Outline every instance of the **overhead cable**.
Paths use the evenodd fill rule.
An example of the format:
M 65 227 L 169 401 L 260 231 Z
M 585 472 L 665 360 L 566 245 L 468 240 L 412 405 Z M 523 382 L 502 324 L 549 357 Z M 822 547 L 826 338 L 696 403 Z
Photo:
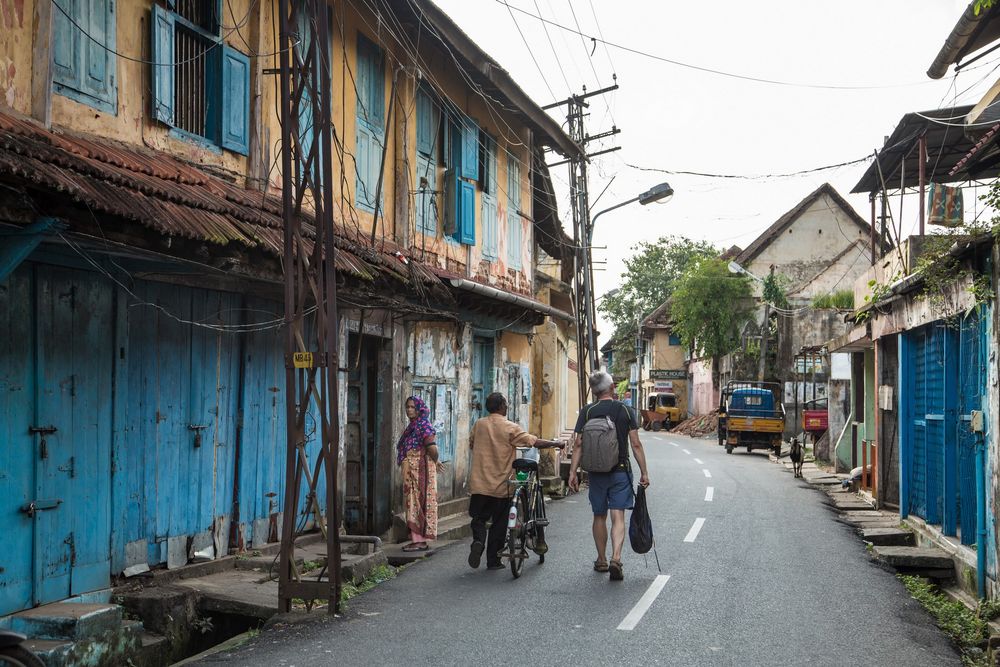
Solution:
M 672 59 L 606 40 L 600 37 L 587 34 L 580 30 L 549 20 L 518 7 L 513 6 L 506 0 L 494 0 L 512 10 L 572 33 L 578 34 L 589 39 L 626 52 L 677 66 L 726 77 L 759 83 L 791 87 L 802 88 L 836 90 L 865 90 L 888 89 L 906 87 L 936 83 L 935 81 L 929 80 L 908 83 L 881 85 L 849 85 L 815 84 L 786 81 L 746 75 L 710 68 Z

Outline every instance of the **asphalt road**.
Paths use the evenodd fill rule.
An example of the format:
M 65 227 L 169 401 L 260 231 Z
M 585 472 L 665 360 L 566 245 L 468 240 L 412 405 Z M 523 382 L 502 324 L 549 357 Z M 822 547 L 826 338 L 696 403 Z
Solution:
M 960 665 L 960 659 L 947 638 L 891 574 L 870 562 L 863 543 L 823 505 L 824 495 L 795 479 L 761 453 L 728 455 L 711 440 L 695 440 L 671 434 L 643 433 L 652 483 L 648 495 L 664 582 L 652 559 L 625 551 L 625 582 L 615 582 L 591 570 L 595 552 L 590 534 L 590 514 L 585 492 L 550 504 L 549 552 L 543 565 L 531 559 L 517 581 L 508 571 L 470 570 L 466 545 L 457 545 L 405 570 L 399 577 L 349 602 L 342 618 L 266 631 L 233 652 L 209 657 L 201 665 L 417 665 L 521 664 L 570 665 L 646 664 L 683 665 Z M 638 620 L 636 605 L 659 589 L 659 593 Z M 619 629 L 627 619 L 636 623 L 633 630 Z

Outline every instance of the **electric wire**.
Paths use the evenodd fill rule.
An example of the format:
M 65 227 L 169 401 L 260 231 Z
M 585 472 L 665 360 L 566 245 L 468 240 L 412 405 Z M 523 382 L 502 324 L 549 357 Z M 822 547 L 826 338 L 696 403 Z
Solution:
M 242 22 L 238 22 L 216 41 L 212 41 L 211 45 L 196 55 L 186 59 L 169 62 L 157 62 L 130 56 L 117 51 L 99 40 L 82 27 L 66 10 L 62 8 L 57 0 L 52 0 L 53 6 L 85 37 L 103 50 L 117 58 L 132 62 L 158 67 L 177 67 L 198 60 L 214 49 L 224 44 L 225 40 L 245 24 L 257 1 L 253 0 L 247 13 Z M 272 57 L 280 54 L 281 50 L 266 54 L 254 53 L 246 54 L 252 58 Z
M 620 50 L 651 59 L 681 67 L 716 75 L 752 82 L 798 88 L 803 88 L 827 90 L 867 90 L 890 89 L 931 84 L 937 81 L 928 80 L 909 83 L 878 85 L 851 85 L 815 84 L 785 81 L 746 75 L 701 66 L 669 58 L 637 49 L 587 34 L 580 30 L 549 20 L 518 7 L 510 5 L 507 0 L 495 0 L 498 4 L 502 4 L 512 10 L 567 31 Z

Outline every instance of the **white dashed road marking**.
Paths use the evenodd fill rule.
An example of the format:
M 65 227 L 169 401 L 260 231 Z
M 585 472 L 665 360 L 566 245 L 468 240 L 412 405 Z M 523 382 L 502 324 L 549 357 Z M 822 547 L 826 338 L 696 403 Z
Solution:
M 688 533 L 684 539 L 684 543 L 693 543 L 697 537 L 701 529 L 705 522 L 705 518 L 697 518 Z
M 675 447 L 679 447 L 679 444 L 674 442 L 671 442 L 670 444 Z
M 631 631 L 636 627 L 662 590 L 669 579 L 671 575 L 661 575 L 656 576 L 656 577 L 644 594 L 619 625 L 616 630 L 627 631 Z
M 714 487 L 710 486 L 706 488 L 705 501 L 709 502 L 713 501 L 714 495 Z
M 685 454 L 690 455 L 690 451 L 686 449 L 681 450 L 685 453 Z
M 695 458 L 694 461 L 698 464 L 703 464 L 703 461 L 697 458 Z
M 703 472 L 706 478 L 711 478 L 712 476 L 709 470 L 707 469 L 703 469 Z

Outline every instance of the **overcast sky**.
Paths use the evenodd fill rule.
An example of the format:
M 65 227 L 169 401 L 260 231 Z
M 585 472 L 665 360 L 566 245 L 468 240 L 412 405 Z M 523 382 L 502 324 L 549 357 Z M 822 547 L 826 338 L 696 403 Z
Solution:
M 1000 55 L 992 54 L 964 72 L 934 82 L 924 74 L 968 3 L 960 0 L 843 0 L 816 3 L 803 0 L 734 1 L 624 0 L 506 0 L 511 6 L 566 26 L 611 42 L 690 65 L 801 85 L 788 86 L 745 81 L 678 66 L 598 43 L 592 57 L 590 40 L 548 24 L 548 38 L 540 20 L 508 8 L 502 0 L 435 0 L 480 46 L 504 66 L 536 102 L 543 105 L 582 89 L 610 85 L 615 72 L 621 89 L 603 100 L 593 100 L 587 129 L 592 135 L 617 124 L 623 131 L 614 141 L 622 150 L 595 160 L 589 174 L 592 201 L 613 176 L 614 180 L 594 211 L 632 197 L 664 179 L 677 191 L 669 202 L 642 207 L 635 205 L 602 216 L 595 229 L 595 262 L 606 261 L 595 277 L 598 296 L 618 285 L 633 244 L 671 233 L 742 248 L 816 187 L 828 181 L 867 219 L 871 214 L 866 195 L 849 195 L 868 163 L 791 178 L 736 180 L 642 172 L 630 166 L 742 175 L 785 173 L 854 160 L 878 149 L 904 113 L 976 102 L 997 77 Z M 572 234 L 565 166 L 553 169 L 563 226 Z M 916 199 L 910 196 L 904 205 L 904 231 L 916 228 Z M 870 87 L 862 90 L 825 89 L 811 86 Z M 519 25 L 530 46 L 530 54 L 517 30 Z M 611 326 L 598 322 L 605 335 Z

